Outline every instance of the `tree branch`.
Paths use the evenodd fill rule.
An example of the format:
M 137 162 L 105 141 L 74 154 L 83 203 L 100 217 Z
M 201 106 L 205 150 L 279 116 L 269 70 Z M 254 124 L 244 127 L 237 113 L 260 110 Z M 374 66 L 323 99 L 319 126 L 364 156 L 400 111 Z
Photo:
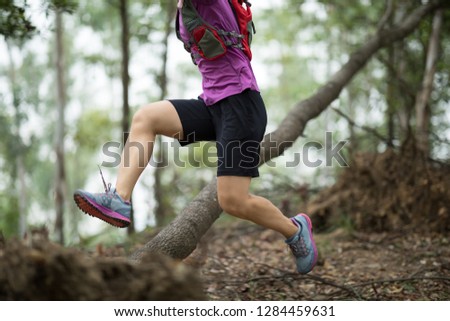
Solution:
M 261 265 L 273 270 L 280 272 L 282 274 L 276 276 L 272 275 L 258 276 L 243 280 L 223 280 L 222 282 L 226 284 L 238 284 L 256 282 L 263 280 L 268 280 L 292 278 L 297 279 L 308 279 L 327 285 L 338 288 L 347 292 L 353 296 L 360 300 L 364 300 L 360 293 L 354 289 L 350 286 L 341 285 L 331 280 L 312 274 L 303 275 L 282 269 L 263 263 L 253 263 L 256 264 Z
M 385 28 L 386 25 L 390 19 L 393 13 L 394 9 L 394 7 L 393 0 L 386 0 L 386 10 L 385 12 L 379 21 L 378 25 L 377 26 L 377 30 L 380 31 Z
M 428 277 L 422 276 L 424 277 L 406 277 L 402 278 L 386 279 L 376 280 L 364 282 L 356 284 L 352 284 L 353 287 L 361 287 L 382 283 L 390 283 L 405 282 L 421 280 L 437 280 L 441 281 L 450 282 L 450 277 L 442 276 L 434 276 Z
M 357 123 L 347 115 L 341 111 L 336 108 L 332 108 L 333 112 L 334 111 L 347 120 L 347 121 L 352 127 L 356 127 L 361 129 L 373 135 L 380 140 L 385 143 L 388 144 L 388 139 L 382 135 L 377 131 L 374 129 L 367 126 L 355 124 Z
M 381 55 L 378 55 L 377 59 L 388 69 L 388 71 L 392 73 L 398 83 L 400 88 L 405 95 L 409 98 L 411 102 L 415 101 L 416 94 L 414 90 L 410 87 L 414 87 L 407 83 L 407 82 L 399 73 L 396 69 L 386 58 Z

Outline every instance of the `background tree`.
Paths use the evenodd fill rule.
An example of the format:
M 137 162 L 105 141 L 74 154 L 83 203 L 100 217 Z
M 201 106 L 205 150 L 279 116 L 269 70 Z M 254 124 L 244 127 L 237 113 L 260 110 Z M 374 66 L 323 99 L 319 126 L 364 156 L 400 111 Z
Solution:
M 167 220 L 169 218 L 173 216 L 173 210 L 169 196 L 169 184 L 166 184 L 162 181 L 164 172 L 168 164 L 168 151 L 163 141 L 161 134 L 157 139 L 155 146 L 155 155 L 157 160 L 154 175 L 154 183 L 155 211 L 154 209 L 155 222 L 157 226 L 163 226 Z M 161 1 L 161 7 L 165 13 L 163 25 L 164 34 L 162 40 L 161 66 L 160 72 L 156 75 L 157 81 L 156 81 L 160 88 L 160 92 L 159 100 L 166 99 L 168 91 L 167 92 L 168 83 L 167 70 L 169 43 L 169 38 L 173 31 L 173 23 L 176 10 L 176 6 L 175 2 L 167 1 Z
M 25 116 L 21 94 L 22 91 L 17 81 L 16 68 L 13 57 L 11 44 L 7 41 L 9 64 L 9 74 L 10 86 L 12 93 L 12 99 L 14 110 L 13 124 L 10 127 L 11 132 L 7 137 L 7 142 L 6 146 L 7 152 L 10 156 L 9 160 L 10 164 L 13 163 L 12 167 L 14 180 L 17 184 L 16 193 L 17 191 L 16 197 L 18 205 L 18 235 L 22 237 L 25 235 L 27 228 L 26 224 L 28 208 L 27 194 L 28 194 L 26 181 L 25 156 L 27 151 L 27 147 L 24 143 L 21 136 L 22 128 Z
M 426 55 L 425 69 L 421 87 L 417 95 L 415 104 L 416 118 L 416 135 L 417 147 L 425 156 L 429 157 L 429 139 L 430 117 L 431 112 L 430 109 L 430 97 L 433 87 L 433 83 L 436 71 L 436 67 L 440 52 L 440 45 L 441 39 L 440 35 L 443 23 L 443 10 L 437 10 L 433 17 L 432 27 L 429 38 L 429 43 Z
M 57 101 L 57 112 L 55 138 L 56 164 L 55 199 L 56 217 L 55 228 L 58 240 L 62 244 L 64 244 L 64 212 L 66 196 L 67 192 L 66 185 L 65 154 L 65 146 L 64 142 L 65 138 L 65 120 L 66 90 L 64 70 L 65 66 L 64 59 L 64 53 L 63 36 L 64 32 L 63 27 L 63 10 L 57 7 L 55 9 L 56 51 L 55 49 L 56 55 Z
M 129 94 L 129 83 L 130 79 L 129 72 L 129 67 L 130 53 L 129 46 L 130 36 L 129 25 L 128 0 L 120 0 L 119 4 L 119 8 L 121 25 L 121 52 L 122 56 L 121 63 L 122 95 L 123 96 L 122 117 L 123 146 L 124 146 L 128 138 L 130 127 L 130 117 Z M 131 222 L 127 229 L 129 235 L 135 232 L 134 222 L 134 218 L 133 209 L 131 209 L 130 218 L 131 218 Z

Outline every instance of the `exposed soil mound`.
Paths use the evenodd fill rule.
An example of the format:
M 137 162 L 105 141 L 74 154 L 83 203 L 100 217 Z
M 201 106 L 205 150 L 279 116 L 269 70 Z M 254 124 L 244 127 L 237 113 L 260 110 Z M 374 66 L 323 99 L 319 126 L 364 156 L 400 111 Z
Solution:
M 124 259 L 100 257 L 94 257 L 78 250 L 64 248 L 49 242 L 43 239 L 26 243 L 22 241 L 12 240 L 5 241 L 0 244 L 0 300 L 198 300 L 205 299 L 201 283 L 192 268 L 162 255 L 154 254 L 146 256 L 140 264 L 133 264 Z
M 357 230 L 388 231 L 421 226 L 426 223 L 428 228 L 439 232 L 450 231 L 450 166 L 429 161 L 417 156 L 413 151 L 406 151 L 398 152 L 390 149 L 380 154 L 360 154 L 356 155 L 349 168 L 345 169 L 335 185 L 322 191 L 308 205 L 308 213 L 314 214 L 315 226 L 325 228 L 334 224 L 336 220 L 348 217 Z

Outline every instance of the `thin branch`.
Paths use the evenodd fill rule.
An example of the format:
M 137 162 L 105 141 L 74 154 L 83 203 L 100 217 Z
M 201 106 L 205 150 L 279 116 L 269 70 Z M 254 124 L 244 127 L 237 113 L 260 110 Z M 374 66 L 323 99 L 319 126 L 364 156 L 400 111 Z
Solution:
M 380 61 L 395 77 L 395 78 L 398 82 L 399 86 L 400 86 L 403 93 L 407 95 L 407 97 L 412 101 L 410 102 L 414 102 L 415 98 L 415 92 L 411 89 L 411 85 L 407 83 L 407 81 L 403 78 L 401 76 L 395 67 L 380 53 L 377 57 L 378 61 Z
M 386 0 L 386 9 L 377 26 L 377 29 L 379 33 L 384 28 L 386 24 L 390 19 L 393 13 L 394 6 L 393 4 L 393 0 Z
M 316 281 L 318 281 L 324 284 L 336 287 L 356 296 L 359 300 L 365 300 L 365 298 L 357 291 L 351 286 L 340 285 L 330 280 L 325 279 L 321 277 L 314 275 L 308 275 L 306 276 Z
M 433 138 L 434 140 L 441 144 L 449 145 L 450 147 L 450 140 L 447 139 L 439 136 L 435 133 L 430 131 L 429 134 L 434 137 Z
M 414 272 L 415 273 L 410 274 L 409 278 L 418 277 L 418 275 L 422 274 L 426 272 L 436 272 L 437 268 L 435 267 L 431 267 L 433 268 L 421 268 Z
M 407 277 L 403 278 L 385 279 L 369 281 L 356 284 L 352 284 L 353 287 L 362 287 L 375 284 L 384 283 L 391 283 L 404 282 L 426 280 L 435 280 L 446 281 L 450 282 L 450 277 L 442 276 L 433 276 L 431 277 Z
M 328 285 L 338 288 L 347 292 L 355 296 L 362 301 L 364 299 L 356 290 L 351 287 L 338 284 L 332 281 L 313 274 L 302 275 L 297 273 L 295 273 L 282 269 L 274 267 L 264 263 L 255 263 L 256 264 L 261 265 L 273 270 L 279 271 L 283 274 L 277 277 L 275 276 L 271 278 L 278 278 L 276 279 L 283 278 L 292 277 L 296 279 L 309 279 Z M 251 282 L 252 280 L 257 281 L 258 277 L 256 277 L 247 281 Z
M 331 109 L 347 120 L 351 126 L 359 128 L 373 135 L 380 140 L 387 144 L 388 143 L 388 139 L 379 133 L 374 129 L 370 127 L 356 124 L 356 122 L 347 115 L 338 109 L 333 107 Z
M 284 280 L 288 278 L 299 279 L 304 279 L 304 280 L 308 279 L 343 290 L 348 293 L 355 297 L 359 300 L 365 300 L 356 290 L 351 287 L 340 285 L 334 282 L 315 275 L 303 275 L 296 273 L 288 272 L 281 275 L 275 276 L 260 276 L 247 279 L 236 280 L 220 280 L 219 282 L 229 285 L 235 285 L 251 283 L 260 281 L 269 280 Z

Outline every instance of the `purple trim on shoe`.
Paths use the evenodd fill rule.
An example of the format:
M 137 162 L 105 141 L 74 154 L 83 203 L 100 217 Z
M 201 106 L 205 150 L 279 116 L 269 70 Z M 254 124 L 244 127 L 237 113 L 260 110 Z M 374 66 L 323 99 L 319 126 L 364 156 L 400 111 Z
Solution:
M 308 223 L 308 228 L 310 235 L 310 239 L 312 246 L 313 244 L 314 255 L 314 259 L 312 264 L 311 269 L 315 266 L 318 258 L 318 251 L 315 242 L 313 238 L 312 225 L 312 223 L 309 217 L 305 214 L 301 213 L 299 215 L 305 218 Z
M 131 222 L 129 218 L 111 210 L 95 202 L 88 197 L 86 196 L 84 196 L 85 200 L 87 200 L 90 204 L 96 208 L 106 216 L 116 219 L 119 219 L 129 223 Z

